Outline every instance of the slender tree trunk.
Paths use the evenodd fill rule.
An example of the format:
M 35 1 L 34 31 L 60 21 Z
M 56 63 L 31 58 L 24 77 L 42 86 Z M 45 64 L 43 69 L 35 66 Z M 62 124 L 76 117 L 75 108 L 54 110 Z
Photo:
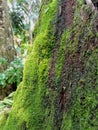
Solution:
M 9 12 L 7 4 L 7 1 L 5 0 L 0 0 L 0 57 L 2 57 L 6 59 L 7 59 L 8 62 L 12 61 L 14 57 L 15 53 L 13 38 L 13 35 L 11 23 L 9 15 L 8 11 Z M 0 65 L 0 71 L 2 71 L 4 69 L 2 65 Z

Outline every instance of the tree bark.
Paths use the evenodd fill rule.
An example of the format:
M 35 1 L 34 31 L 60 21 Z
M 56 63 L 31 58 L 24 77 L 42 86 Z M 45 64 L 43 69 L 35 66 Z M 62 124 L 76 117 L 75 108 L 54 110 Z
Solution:
M 15 55 L 15 51 L 13 39 L 13 35 L 11 23 L 10 19 L 9 12 L 7 4 L 7 1 L 5 0 L 0 0 L 0 57 L 1 57 L 5 58 L 8 62 L 8 63 L 12 61 Z M 0 66 L 0 70 L 1 72 L 4 68 L 1 64 Z
M 81 20 L 80 12 L 82 7 L 81 2 L 85 2 L 83 0 L 79 1 L 79 0 L 74 1 L 72 0 L 60 0 L 58 3 L 57 0 L 43 0 L 44 4 L 41 10 L 41 15 L 37 30 L 33 46 L 32 51 L 27 58 L 26 61 L 24 70 L 23 81 L 19 86 L 17 90 L 15 95 L 13 107 L 8 119 L 3 128 L 3 130 L 12 130 L 13 128 L 16 130 L 26 130 L 24 129 L 33 130 L 98 130 L 98 68 L 98 36 L 96 31 L 94 27 L 95 21 L 94 13 L 92 12 L 89 18 L 84 21 Z M 61 94 L 62 88 L 66 88 L 63 94 L 63 99 Z

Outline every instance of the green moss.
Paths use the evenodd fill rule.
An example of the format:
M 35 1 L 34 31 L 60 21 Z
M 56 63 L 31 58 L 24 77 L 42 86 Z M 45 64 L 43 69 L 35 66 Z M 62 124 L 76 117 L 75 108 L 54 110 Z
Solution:
M 6 108 L 5 110 L 0 113 L 0 130 L 3 130 L 4 127 L 9 114 L 9 109 Z
M 75 34 L 77 30 L 76 28 L 74 31 L 74 28 L 70 28 L 68 29 L 63 33 L 61 38 L 59 51 L 58 54 L 58 61 L 56 67 L 56 71 L 55 69 L 56 73 L 57 80 L 58 78 L 59 80 L 60 76 L 62 70 L 62 66 L 65 59 L 65 57 L 67 53 L 72 54 L 74 54 L 77 50 L 78 42 L 79 32 L 77 36 L 77 34 Z M 75 35 L 73 39 L 71 35 L 74 34 Z
M 67 115 L 67 113 L 65 111 L 63 118 L 64 121 L 62 123 L 61 130 L 71 130 L 72 125 L 71 116 L 72 115 Z
M 62 69 L 63 61 L 67 59 L 67 58 L 66 54 L 70 53 L 69 54 L 73 60 L 71 60 L 75 62 L 75 58 L 74 55 L 78 54 L 78 56 L 80 55 L 82 62 L 86 65 L 83 65 L 84 71 L 84 72 L 81 76 L 81 70 L 78 75 L 78 67 L 74 73 L 74 65 L 68 65 L 72 67 L 71 68 L 67 70 L 70 71 L 70 69 L 73 69 L 72 73 L 71 71 L 67 73 L 72 75 L 71 76 L 69 83 L 70 86 L 70 81 L 72 84 L 74 83 L 72 81 L 76 81 L 75 82 L 74 84 L 78 83 L 77 87 L 76 85 L 73 85 L 74 88 L 75 89 L 70 90 L 72 94 L 71 104 L 69 112 L 67 111 L 64 112 L 61 130 L 93 130 L 93 129 L 97 130 L 97 123 L 98 117 L 97 106 L 98 108 L 97 100 L 98 96 L 96 92 L 97 92 L 97 82 L 98 84 L 97 77 L 97 68 L 98 62 L 97 57 L 98 48 L 96 49 L 94 48 L 97 48 L 93 46 L 90 48 L 87 47 L 91 45 L 89 44 L 94 44 L 94 39 L 96 38 L 96 34 L 93 27 L 94 22 L 91 21 L 93 21 L 95 16 L 91 16 L 91 20 L 87 20 L 85 25 L 85 21 L 80 21 L 80 16 L 76 17 L 75 16 L 74 22 L 74 26 L 76 26 L 69 30 L 67 30 L 63 33 L 60 46 L 59 53 L 60 58 L 58 58 L 58 63 L 56 67 L 56 80 L 60 82 L 59 80 L 61 80 L 60 78 L 62 73 Z M 79 74 L 80 76 L 78 82 L 77 80 L 78 76 Z M 71 80 L 72 76 L 74 76 L 73 79 L 75 80 L 72 80 L 72 78 Z M 81 49 L 79 51 L 79 47 L 80 45 Z M 74 35 L 71 37 L 72 33 Z M 76 75 L 73 74 L 76 73 Z M 95 114 L 92 113 L 94 112 Z M 77 24 L 78 22 L 78 26 Z
M 29 55 L 26 60 L 24 71 L 23 81 L 19 86 L 16 93 L 15 98 L 14 97 L 15 102 L 13 106 L 12 111 L 10 115 L 4 128 L 4 130 L 13 130 L 14 127 L 14 130 L 20 129 L 19 130 L 25 129 L 32 130 L 42 130 L 44 129 L 46 125 L 45 126 L 44 122 L 47 122 L 46 117 L 48 117 L 49 111 L 50 111 L 48 107 L 47 105 L 46 96 L 48 100 L 49 98 L 50 105 L 49 107 L 51 107 L 53 97 L 48 95 L 50 95 L 50 92 L 48 92 L 47 83 L 49 69 L 52 51 L 54 47 L 54 42 L 55 40 L 53 35 L 54 27 L 55 26 L 51 24 L 52 19 L 54 22 L 55 18 L 56 8 L 57 3 L 56 0 L 52 0 L 54 1 L 49 2 L 49 4 L 44 6 L 42 10 L 40 25 L 38 28 L 38 34 L 36 38 L 35 39 L 34 44 L 32 48 L 32 52 Z
M 67 49 L 67 46 L 69 46 L 69 42 L 71 42 L 69 40 L 71 32 L 69 28 L 68 30 L 67 30 L 62 34 L 62 38 L 61 38 L 59 50 L 58 55 L 58 59 L 55 70 L 56 74 L 56 80 L 55 78 L 56 82 L 60 82 L 59 81 L 61 74 L 63 63 L 65 58 L 65 54 Z
M 57 9 L 56 10 L 57 6 L 57 1 L 55 0 L 51 0 L 47 2 L 49 3 L 47 5 L 47 3 L 43 6 L 42 6 L 40 14 L 39 21 L 35 27 L 36 30 L 34 30 L 35 34 L 36 37 L 37 33 L 39 36 L 39 33 L 43 33 L 47 31 L 49 29 L 47 29 L 50 25 L 51 22 L 52 26 L 51 24 L 52 27 L 56 25 L 53 24 L 55 24 L 55 20 Z
M 85 68 L 84 72 L 86 72 L 82 75 L 82 79 L 79 83 L 78 82 L 79 86 L 77 86 L 74 96 L 74 98 L 73 100 L 75 101 L 72 108 L 73 114 L 72 112 L 72 117 L 73 129 L 88 130 L 97 130 L 98 126 L 97 125 L 98 118 L 97 105 L 98 107 L 97 98 L 98 98 L 97 91 L 98 91 L 97 86 L 98 81 L 97 80 L 98 76 L 97 75 L 98 61 L 97 56 L 98 58 L 98 48 L 93 51 L 92 52 L 90 56 L 88 56 L 88 60 L 85 61 Z M 78 126 L 76 122 L 78 122 L 79 125 Z M 81 82 L 82 80 L 82 84 Z

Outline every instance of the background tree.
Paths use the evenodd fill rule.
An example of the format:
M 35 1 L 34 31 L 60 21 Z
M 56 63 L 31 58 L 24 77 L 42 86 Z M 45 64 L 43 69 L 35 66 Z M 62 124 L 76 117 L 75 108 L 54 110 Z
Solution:
M 18 29 L 19 27 L 20 31 L 21 34 L 21 31 L 26 30 L 28 31 L 29 41 L 29 43 L 32 43 L 33 39 L 32 36 L 32 32 L 35 22 L 37 21 L 39 9 L 41 4 L 41 1 L 39 0 L 12 0 L 10 1 L 12 5 L 11 10 L 12 10 L 11 13 L 13 23 L 12 21 L 13 25 L 14 24 L 13 26 L 15 30 L 15 28 Z M 17 17 L 15 20 L 14 17 Z
M 0 3 L 0 58 L 5 58 L 8 62 L 8 63 L 12 61 L 14 59 L 15 53 L 13 38 L 13 35 L 11 22 L 9 17 L 9 13 L 8 9 L 7 2 L 6 0 L 1 0 Z M 0 73 L 4 68 L 4 67 L 0 62 Z
M 8 7 L 7 2 L 6 0 L 4 1 L 5 0 L 1 1 L 0 2 L 0 100 L 4 98 L 6 96 L 11 92 L 16 90 L 17 86 L 17 84 L 19 84 L 22 78 L 22 74 L 23 66 L 21 59 L 20 60 L 17 56 L 16 58 L 16 50 L 14 44 L 14 35 L 12 26 Z M 19 21 L 21 19 L 18 19 L 18 23 Z M 19 28 L 21 26 L 17 27 Z M 20 29 L 16 29 L 18 30 Z

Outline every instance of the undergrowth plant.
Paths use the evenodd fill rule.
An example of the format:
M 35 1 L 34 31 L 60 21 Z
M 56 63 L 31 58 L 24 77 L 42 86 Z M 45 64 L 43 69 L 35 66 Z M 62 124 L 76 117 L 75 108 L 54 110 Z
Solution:
M 21 58 L 15 57 L 13 61 L 11 62 L 10 63 L 6 69 L 2 72 L 0 74 L 0 86 L 4 88 L 5 86 L 6 88 L 7 84 L 11 84 L 16 83 L 18 85 L 21 81 L 23 73 L 23 63 Z M 0 60 L 0 64 L 4 65 L 8 64 L 6 59 L 5 59 L 1 57 Z

